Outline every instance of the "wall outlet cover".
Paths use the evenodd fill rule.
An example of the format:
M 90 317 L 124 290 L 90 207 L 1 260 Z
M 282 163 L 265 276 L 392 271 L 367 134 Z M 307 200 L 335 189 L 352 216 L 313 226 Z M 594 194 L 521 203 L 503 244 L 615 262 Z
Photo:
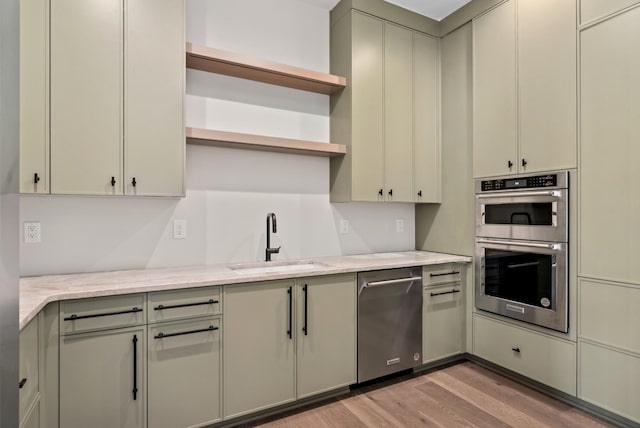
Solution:
M 41 242 L 41 227 L 40 222 L 24 222 L 24 243 L 37 243 Z
M 187 224 L 186 220 L 174 220 L 173 223 L 173 239 L 186 239 L 187 237 Z
M 340 222 L 340 233 L 343 234 L 348 234 L 349 232 L 349 221 L 345 219 L 341 219 Z
M 397 219 L 396 222 L 396 232 L 399 233 L 403 233 L 404 231 L 404 220 L 402 219 Z

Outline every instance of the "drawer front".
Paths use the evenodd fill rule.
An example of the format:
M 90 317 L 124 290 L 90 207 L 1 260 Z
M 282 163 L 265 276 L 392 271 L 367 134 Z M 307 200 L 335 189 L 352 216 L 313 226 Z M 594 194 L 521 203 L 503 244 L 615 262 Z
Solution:
M 39 359 L 38 324 L 38 317 L 35 317 L 20 333 L 19 350 L 20 354 L 19 361 L 19 407 L 20 421 L 24 421 L 27 415 L 29 409 L 37 398 L 39 389 L 39 378 L 38 363 Z
M 475 315 L 473 326 L 473 350 L 474 354 L 489 361 L 571 395 L 576 395 L 576 345 L 571 342 L 564 341 Z
M 148 297 L 149 307 L 149 322 L 157 322 L 173 320 L 196 317 L 217 315 L 221 313 L 222 303 L 221 287 L 216 286 L 164 292 L 149 293 Z
M 636 422 L 640 422 L 640 355 L 634 355 L 630 353 L 616 351 L 586 342 L 580 342 L 579 363 L 579 398 L 621 415 Z
M 464 293 L 460 284 L 453 284 L 437 287 L 425 287 L 423 297 L 423 363 L 427 363 L 463 352 L 465 333 L 464 325 L 465 315 Z
M 63 335 L 95 330 L 100 330 L 144 324 L 146 322 L 145 299 L 145 294 L 129 295 L 64 301 L 60 302 L 60 334 Z
M 423 267 L 423 286 L 432 286 L 461 281 L 464 270 L 464 266 L 459 264 L 449 263 L 451 264 L 445 264 L 426 266 Z
M 588 22 L 605 16 L 614 13 L 639 2 L 636 0 L 609 0 L 605 1 L 599 0 L 580 0 L 580 18 L 581 24 L 589 23 Z
M 609 283 L 580 279 L 579 306 L 579 336 L 585 338 L 640 353 L 640 331 L 636 328 L 628 328 L 632 326 L 640 326 L 640 287 L 614 285 Z

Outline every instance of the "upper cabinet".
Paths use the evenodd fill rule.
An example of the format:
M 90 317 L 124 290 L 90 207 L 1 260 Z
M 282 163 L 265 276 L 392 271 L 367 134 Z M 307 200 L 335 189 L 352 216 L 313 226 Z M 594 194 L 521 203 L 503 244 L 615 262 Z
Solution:
M 479 177 L 575 168 L 577 152 L 576 85 L 576 5 L 574 0 L 509 0 L 473 20 L 473 52 L 474 176 Z
M 50 0 L 50 38 L 30 26 L 23 29 L 22 54 L 32 58 L 33 68 L 23 68 L 21 74 L 23 85 L 31 88 L 31 80 L 37 85 L 22 95 L 22 104 L 30 110 L 21 118 L 21 192 L 48 192 L 47 184 L 53 194 L 184 196 L 184 78 L 185 68 L 184 45 L 184 4 L 182 0 L 90 1 Z M 36 80 L 46 74 L 50 67 L 50 89 Z M 43 109 L 49 111 L 50 124 L 41 118 Z M 44 45 L 36 53 L 27 51 L 37 43 Z M 31 20 L 38 15 L 28 12 L 21 20 Z M 44 172 L 40 173 L 39 165 L 45 163 Z
M 331 141 L 348 146 L 345 157 L 331 159 L 331 198 L 333 202 L 356 201 L 439 202 L 439 134 L 438 125 L 439 103 L 439 39 L 353 9 L 333 23 L 331 30 L 331 71 L 347 77 L 346 90 L 331 97 Z

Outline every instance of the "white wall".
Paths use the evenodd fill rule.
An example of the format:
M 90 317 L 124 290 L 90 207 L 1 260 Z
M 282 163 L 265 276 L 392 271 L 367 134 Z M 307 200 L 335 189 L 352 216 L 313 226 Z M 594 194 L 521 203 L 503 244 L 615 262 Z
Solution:
M 277 213 L 278 233 L 273 236 L 272 245 L 281 245 L 283 250 L 273 259 L 280 259 L 414 249 L 414 205 L 410 204 L 329 204 L 329 161 L 325 158 L 206 147 L 187 146 L 187 195 L 184 199 L 33 196 L 21 196 L 21 221 L 41 221 L 42 243 L 21 245 L 21 273 L 25 275 L 202 264 L 236 261 L 256 261 L 264 258 L 266 213 Z M 323 2 L 303 0 L 187 0 L 187 41 L 322 71 L 329 71 L 329 12 Z M 187 70 L 187 126 L 305 139 L 326 142 L 329 137 L 329 100 L 326 96 L 196 71 Z M 187 219 L 187 240 L 172 240 L 173 219 Z M 349 234 L 338 233 L 341 219 L 349 220 Z M 396 233 L 396 219 L 404 219 L 404 232 Z

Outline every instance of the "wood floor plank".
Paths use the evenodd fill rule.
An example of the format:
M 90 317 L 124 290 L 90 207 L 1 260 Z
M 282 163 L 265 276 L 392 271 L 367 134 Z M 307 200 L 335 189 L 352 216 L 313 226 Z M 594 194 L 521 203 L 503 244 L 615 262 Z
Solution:
M 375 401 L 368 398 L 366 394 L 362 394 L 344 400 L 343 402 L 346 408 L 350 410 L 357 418 L 367 426 L 374 427 L 379 427 L 400 428 L 405 426 L 401 422 L 383 408 L 377 405 Z

